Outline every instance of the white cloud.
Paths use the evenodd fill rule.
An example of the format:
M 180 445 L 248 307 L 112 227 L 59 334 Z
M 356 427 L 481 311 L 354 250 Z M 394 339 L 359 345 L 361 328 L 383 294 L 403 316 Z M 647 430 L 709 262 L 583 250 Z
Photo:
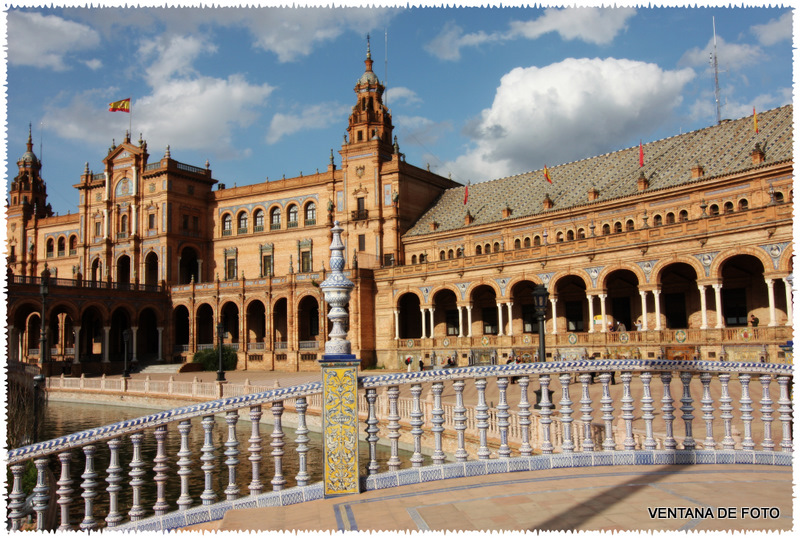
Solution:
M 7 15 L 8 45 L 8 62 L 13 65 L 24 65 L 61 71 L 68 70 L 67 57 L 76 51 L 89 50 L 99 45 L 100 38 L 97 32 L 85 25 L 70 21 L 54 15 L 45 16 L 39 13 L 10 10 Z
M 435 122 L 427 118 L 419 116 L 410 116 L 398 115 L 393 118 L 396 128 L 395 132 L 402 144 L 419 146 L 424 148 L 435 143 L 444 135 L 453 129 L 451 122 Z
M 422 102 L 422 99 L 418 97 L 417 93 L 410 89 L 405 87 L 401 87 L 391 87 L 387 89 L 384 95 L 384 102 L 393 106 L 399 104 L 416 105 Z
M 193 61 L 202 53 L 212 53 L 217 51 L 215 46 L 199 37 L 174 35 L 170 36 L 163 35 L 160 39 L 151 39 L 143 40 L 139 50 L 139 56 L 143 62 L 150 61 L 152 56 L 156 57 L 146 69 L 146 79 L 151 86 L 155 87 L 162 81 L 175 76 L 185 77 L 194 74 Z
M 439 34 L 425 46 L 426 51 L 443 60 L 455 61 L 460 59 L 461 49 L 465 47 L 475 47 L 488 43 L 522 38 L 534 40 L 548 33 L 557 32 L 563 40 L 578 40 L 599 45 L 609 44 L 619 33 L 627 28 L 627 21 L 636 14 L 636 10 L 631 8 L 606 8 L 585 7 L 560 9 L 548 8 L 541 17 L 527 21 L 510 21 L 509 31 L 489 33 L 484 32 L 464 33 L 463 29 L 451 21 L 447 23 Z
M 90 59 L 92 60 L 85 61 L 84 64 L 90 69 L 94 71 L 96 71 L 102 68 L 103 66 L 102 61 L 98 59 Z
M 569 59 L 544 67 L 517 68 L 503 76 L 491 107 L 484 110 L 467 130 L 474 143 L 472 148 L 454 161 L 443 165 L 442 170 L 450 170 L 458 181 L 480 181 L 571 161 L 620 149 L 619 145 L 628 141 L 631 133 L 643 133 L 654 129 L 670 118 L 673 109 L 681 103 L 681 90 L 695 75 L 694 70 L 666 71 L 654 64 L 622 59 Z
M 267 144 L 274 144 L 285 136 L 293 134 L 303 130 L 326 128 L 336 123 L 346 119 L 352 107 L 333 103 L 323 103 L 303 108 L 298 114 L 288 114 L 278 113 L 273 116 L 266 138 Z
M 744 67 L 755 64 L 765 56 L 760 47 L 752 45 L 728 43 L 721 37 L 717 35 L 717 51 L 718 63 L 721 70 L 731 69 L 732 70 L 738 70 Z M 714 41 L 712 37 L 705 47 L 701 49 L 696 47 L 685 52 L 678 64 L 693 67 L 708 67 L 710 64 L 710 60 L 714 47 Z
M 787 11 L 778 19 L 769 21 L 768 23 L 761 25 L 755 25 L 751 28 L 751 32 L 756 36 L 760 44 L 766 46 L 770 46 L 784 40 L 790 40 L 792 37 L 792 19 L 793 15 L 792 11 Z

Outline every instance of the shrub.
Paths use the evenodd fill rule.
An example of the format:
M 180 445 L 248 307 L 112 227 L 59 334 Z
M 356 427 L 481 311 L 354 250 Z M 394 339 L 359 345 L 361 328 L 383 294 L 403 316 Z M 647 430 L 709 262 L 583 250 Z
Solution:
M 200 363 L 205 371 L 218 371 L 219 367 L 219 348 L 202 350 L 194 354 L 192 361 L 194 363 Z M 231 347 L 223 345 L 222 359 L 223 370 L 228 371 L 236 369 L 237 361 L 237 354 Z

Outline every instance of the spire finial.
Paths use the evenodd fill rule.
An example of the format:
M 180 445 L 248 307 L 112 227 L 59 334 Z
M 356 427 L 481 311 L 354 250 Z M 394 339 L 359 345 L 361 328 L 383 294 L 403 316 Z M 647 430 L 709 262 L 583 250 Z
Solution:
M 367 59 L 371 59 L 370 37 L 369 33 L 368 32 L 367 37 Z
M 32 152 L 33 147 L 32 136 L 32 127 L 30 122 L 29 124 L 29 134 L 27 142 L 27 150 L 28 152 Z

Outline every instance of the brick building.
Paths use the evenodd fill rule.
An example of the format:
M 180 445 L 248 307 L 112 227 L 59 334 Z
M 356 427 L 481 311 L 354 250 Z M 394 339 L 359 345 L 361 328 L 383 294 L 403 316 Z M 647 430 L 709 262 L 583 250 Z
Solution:
M 314 370 L 328 329 L 319 283 L 325 279 L 331 224 L 340 221 L 348 257 L 347 276 L 356 284 L 350 306 L 350 338 L 363 366 L 399 367 L 407 358 L 437 364 L 450 357 L 463 364 L 521 357 L 537 360 L 538 333 L 531 293 L 534 285 L 545 284 L 550 292 L 546 323 L 548 360 L 602 356 L 785 360 L 781 345 L 791 338 L 792 206 L 792 106 L 760 113 L 758 135 L 748 117 L 643 145 L 644 166 L 639 167 L 638 147 L 550 168 L 551 184 L 537 171 L 471 185 L 467 196 L 462 185 L 404 162 L 368 51 L 337 168 L 332 150 L 327 170 L 230 189 L 214 178 L 208 162 L 201 168 L 175 161 L 168 146 L 160 159 L 152 159 L 145 140 L 132 141 L 129 133 L 109 150 L 98 174 L 87 165 L 77 184 L 79 211 L 54 217 L 30 136 L 8 196 L 9 352 L 12 358 L 37 361 L 42 307 L 40 276 L 47 265 L 52 280 L 44 300 L 51 370 L 89 373 L 121 371 L 124 349 L 137 361 L 181 361 L 216 343 L 218 323 L 225 342 L 239 350 L 239 369 Z M 761 319 L 758 327 L 747 327 L 751 314 Z

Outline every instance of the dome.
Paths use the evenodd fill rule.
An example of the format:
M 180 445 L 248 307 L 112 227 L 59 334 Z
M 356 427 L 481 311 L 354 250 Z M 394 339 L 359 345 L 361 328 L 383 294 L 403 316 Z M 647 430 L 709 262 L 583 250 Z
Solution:
M 35 154 L 31 151 L 27 151 L 21 156 L 20 161 L 23 162 L 38 163 L 38 160 Z
M 376 74 L 372 71 L 368 69 L 358 80 L 356 85 L 375 85 L 379 84 L 379 80 Z

